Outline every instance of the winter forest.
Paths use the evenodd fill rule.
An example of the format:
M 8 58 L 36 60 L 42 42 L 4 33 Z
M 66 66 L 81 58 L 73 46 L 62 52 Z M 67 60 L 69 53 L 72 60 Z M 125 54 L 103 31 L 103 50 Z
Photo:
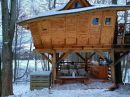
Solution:
M 107 52 L 99 53 L 101 52 L 96 50 L 90 53 L 78 52 L 74 53 L 74 52 L 67 56 L 68 52 L 59 52 L 59 59 L 56 63 L 54 60 L 57 56 L 50 53 L 41 53 L 37 52 L 34 42 L 34 37 L 29 29 L 23 25 L 21 27 L 20 22 L 37 17 L 46 16 L 47 11 L 51 12 L 48 14 L 53 14 L 53 11 L 57 10 L 61 8 L 64 8 L 66 4 L 70 1 L 75 1 L 73 0 L 0 0 L 0 60 L 0 96 L 3 97 L 102 97 L 129 97 L 130 93 L 130 59 L 129 48 L 126 49 L 119 54 L 117 54 L 113 57 L 116 62 L 112 62 L 111 53 Z M 102 9 L 105 5 L 109 7 L 109 5 L 118 7 L 122 6 L 126 9 L 125 11 L 121 9 L 122 12 L 118 13 L 119 18 L 117 20 L 118 24 L 124 24 L 124 32 L 126 32 L 129 34 L 130 31 L 127 32 L 127 28 L 130 30 L 130 23 L 126 23 L 130 21 L 129 15 L 130 5 L 130 0 L 76 0 L 81 2 L 86 1 L 93 5 L 99 5 Z M 102 64 L 105 66 L 100 66 L 106 69 L 101 70 L 97 70 L 96 66 L 86 65 L 84 64 L 94 64 L 92 65 Z M 58 79 L 57 81 L 53 80 L 56 78 L 60 78 L 61 76 L 62 81 Z M 111 64 L 117 64 L 118 66 L 114 68 Z M 75 8 L 65 12 L 71 13 L 71 10 L 74 10 L 75 13 Z M 109 20 L 105 21 L 111 22 L 111 18 L 106 18 Z M 95 18 L 96 22 L 99 22 L 98 18 Z M 122 34 L 124 40 L 126 34 Z M 53 61 L 55 62 L 55 66 L 53 66 Z M 95 76 L 91 78 L 91 74 Z M 82 6 L 77 4 L 76 6 Z M 129 8 L 127 10 L 126 6 Z M 116 28 L 119 29 L 120 26 Z M 128 40 L 130 41 L 130 36 Z M 108 73 L 105 75 L 106 71 Z M 109 77 L 109 72 L 111 73 Z M 113 77 L 114 73 L 116 75 Z M 56 71 L 53 69 L 56 68 Z M 116 23 L 114 26 L 116 27 Z M 101 73 L 101 75 L 97 74 Z M 67 58 L 64 60 L 62 59 Z M 87 76 L 87 78 L 84 77 Z

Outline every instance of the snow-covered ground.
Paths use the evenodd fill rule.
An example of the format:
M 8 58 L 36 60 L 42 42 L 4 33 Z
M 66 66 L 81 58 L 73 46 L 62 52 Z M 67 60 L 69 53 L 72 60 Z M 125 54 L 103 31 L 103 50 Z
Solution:
M 12 96 L 8 96 L 11 97 L 130 97 L 130 85 L 121 86 L 118 90 L 112 91 L 107 91 L 107 88 L 111 86 L 112 83 L 108 82 L 91 81 L 89 84 L 84 84 L 78 83 L 70 84 L 56 85 L 52 88 L 50 92 L 49 91 L 47 88 L 41 89 L 43 90 L 38 90 L 30 91 L 30 84 L 31 83 L 27 82 L 28 81 L 29 81 L 29 74 L 28 73 L 28 78 L 26 78 L 26 76 L 20 80 L 19 81 L 19 82 L 14 84 L 14 95 Z M 20 69 L 19 74 L 23 73 L 26 66 L 27 61 L 26 63 L 25 61 L 23 62 L 22 60 L 20 67 Z M 31 65 L 34 64 L 34 61 L 30 61 L 29 69 L 30 67 L 31 69 L 27 70 L 31 72 L 35 70 L 34 69 L 35 65 Z M 128 78 L 130 74 L 130 69 L 128 69 L 128 71 L 125 83 L 129 83 L 126 81 L 129 81 L 130 82 L 129 78 Z M 38 67 L 39 72 L 40 71 L 43 70 L 40 68 L 42 67 Z M 39 63 L 39 65 L 41 66 L 41 63 Z M 26 81 L 27 80 L 24 79 L 28 79 L 28 80 Z M 24 82 L 21 82 L 22 81 Z
M 78 83 L 72 84 L 57 85 L 53 87 L 50 91 L 46 88 L 42 89 L 43 90 L 38 90 L 30 91 L 29 88 L 29 83 L 26 83 L 14 84 L 14 95 L 12 96 L 8 96 L 11 97 L 130 97 L 130 85 L 121 86 L 118 90 L 112 91 L 107 91 L 107 89 L 110 84 L 109 82 L 104 83 L 100 82 L 93 82 L 92 84 L 88 84 L 88 86 L 86 83 L 86 85 Z M 95 87 L 95 89 L 91 89 L 91 87 Z M 94 86 L 99 86 L 98 90 L 97 87 Z

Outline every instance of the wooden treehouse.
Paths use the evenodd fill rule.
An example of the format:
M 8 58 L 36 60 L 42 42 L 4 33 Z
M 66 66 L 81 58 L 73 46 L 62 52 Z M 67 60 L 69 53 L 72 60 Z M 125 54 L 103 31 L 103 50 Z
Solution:
M 126 5 L 118 6 L 120 5 L 91 5 L 88 1 L 84 0 L 70 0 L 63 8 L 59 9 L 55 9 L 48 12 L 44 13 L 40 16 L 19 22 L 19 26 L 20 25 L 30 30 L 32 35 L 35 48 L 35 51 L 42 54 L 44 58 L 48 60 L 52 65 L 53 83 L 60 80 L 61 79 L 66 80 L 66 78 L 70 78 L 72 80 L 78 80 L 83 79 L 84 82 L 87 76 L 89 71 L 92 74 L 97 78 L 101 78 L 106 79 L 108 75 L 108 66 L 100 66 L 100 64 L 96 65 L 97 66 L 91 65 L 92 63 L 88 61 L 91 60 L 92 56 L 96 54 L 96 55 L 100 56 L 100 59 L 105 60 L 111 69 L 111 71 L 110 75 L 112 79 L 113 82 L 120 83 L 122 79 L 121 74 L 121 61 L 125 55 L 127 55 L 130 50 L 130 32 L 128 28 L 126 26 L 130 27 L 129 26 L 130 23 L 127 23 L 127 17 L 123 17 L 126 21 L 124 23 L 120 23 L 118 22 L 119 18 L 120 17 L 118 13 L 120 12 L 124 12 L 124 15 L 130 8 L 130 6 Z M 83 61 L 73 62 L 71 60 L 67 61 L 65 60 L 70 53 L 74 53 Z M 78 68 L 79 65 L 79 69 L 80 67 L 78 74 L 76 74 L 73 70 L 74 69 Z M 107 52 L 109 56 L 109 58 L 104 56 L 102 53 Z M 45 53 L 47 53 L 52 56 L 51 58 L 46 55 Z M 70 75 L 64 72 L 68 72 L 71 73 Z M 82 55 L 81 52 L 85 54 L 85 56 Z M 72 69 L 70 72 L 69 69 Z M 82 73 L 85 72 L 84 74 Z

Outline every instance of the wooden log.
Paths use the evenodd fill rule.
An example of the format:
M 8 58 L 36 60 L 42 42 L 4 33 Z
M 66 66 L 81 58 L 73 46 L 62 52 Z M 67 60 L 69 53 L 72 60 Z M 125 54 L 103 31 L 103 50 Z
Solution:
M 56 84 L 55 83 L 56 77 L 56 62 L 57 64 L 56 59 L 56 52 L 53 52 L 52 63 L 52 85 Z

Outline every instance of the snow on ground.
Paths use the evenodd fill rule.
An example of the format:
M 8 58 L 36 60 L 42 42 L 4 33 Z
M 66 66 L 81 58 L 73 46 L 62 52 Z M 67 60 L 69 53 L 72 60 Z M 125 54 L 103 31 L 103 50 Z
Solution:
M 21 82 L 19 83 L 20 82 L 16 83 L 13 85 L 13 90 L 15 91 L 13 91 L 15 95 L 21 95 L 25 93 L 30 91 L 30 84 L 26 82 L 22 83 Z
M 30 91 L 29 88 L 29 83 L 25 84 L 27 83 L 14 84 L 14 94 L 16 95 L 12 96 L 8 96 L 11 97 L 130 97 L 130 85 L 121 86 L 120 89 L 113 91 L 107 91 L 107 86 L 104 85 L 110 85 L 110 83 L 93 82 L 94 83 L 87 84 L 89 85 L 79 84 L 81 83 L 69 84 L 59 85 L 53 86 L 55 87 L 51 89 L 49 93 L 49 90 L 47 88 L 41 89 L 43 90 L 38 90 Z M 88 87 L 92 86 L 91 87 L 98 86 L 101 88 L 99 89 L 91 89 Z
M 81 90 L 94 89 L 106 89 L 112 85 L 112 83 L 110 82 L 104 82 L 94 81 L 96 82 L 92 81 L 90 82 L 92 83 L 85 84 L 77 83 L 73 84 L 69 84 L 57 85 L 52 89 L 57 90 Z

